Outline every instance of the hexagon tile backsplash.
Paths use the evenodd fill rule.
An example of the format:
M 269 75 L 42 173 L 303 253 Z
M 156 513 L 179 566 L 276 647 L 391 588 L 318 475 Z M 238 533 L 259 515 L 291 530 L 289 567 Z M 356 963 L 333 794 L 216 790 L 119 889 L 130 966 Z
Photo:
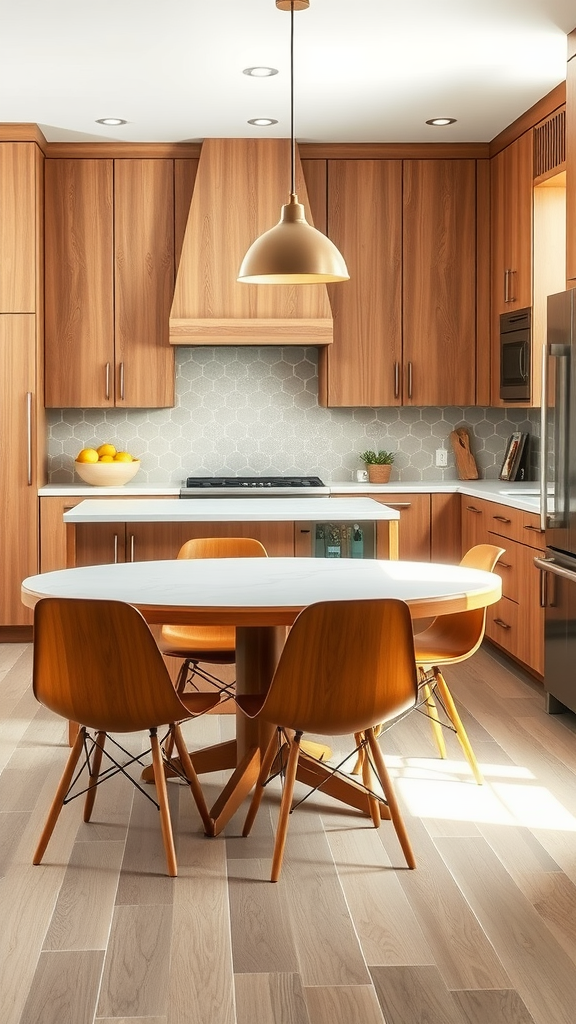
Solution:
M 535 478 L 538 447 L 539 411 L 526 409 L 458 408 L 320 408 L 317 399 L 317 349 L 290 347 L 204 348 L 179 348 L 176 352 L 176 407 L 151 410 L 47 410 L 49 482 L 69 483 L 74 479 L 73 461 L 80 448 L 107 441 L 141 458 L 140 483 L 180 485 L 187 475 L 316 474 L 327 481 L 350 482 L 362 465 L 357 454 L 370 447 L 396 451 L 392 480 L 406 481 L 455 479 L 457 475 L 449 435 L 456 426 L 467 426 L 481 478 L 497 479 L 508 436 L 517 429 L 531 434 L 531 477 Z M 449 451 L 447 468 L 435 467 L 435 450 L 443 446 Z

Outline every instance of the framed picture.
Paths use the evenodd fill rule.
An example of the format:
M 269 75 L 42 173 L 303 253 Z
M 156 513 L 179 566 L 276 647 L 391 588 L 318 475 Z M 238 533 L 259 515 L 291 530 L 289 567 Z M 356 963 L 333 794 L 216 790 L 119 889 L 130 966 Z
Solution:
M 520 432 L 514 432 L 508 439 L 506 450 L 499 477 L 500 480 L 511 481 L 515 481 L 521 463 L 528 434 Z

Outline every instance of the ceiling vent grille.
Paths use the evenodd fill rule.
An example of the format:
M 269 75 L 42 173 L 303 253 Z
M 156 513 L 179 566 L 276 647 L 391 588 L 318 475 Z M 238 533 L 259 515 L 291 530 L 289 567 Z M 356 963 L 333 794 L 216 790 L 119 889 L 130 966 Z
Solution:
M 561 172 L 565 169 L 565 110 L 562 109 L 535 127 L 533 135 L 534 149 L 534 178 L 536 182 Z

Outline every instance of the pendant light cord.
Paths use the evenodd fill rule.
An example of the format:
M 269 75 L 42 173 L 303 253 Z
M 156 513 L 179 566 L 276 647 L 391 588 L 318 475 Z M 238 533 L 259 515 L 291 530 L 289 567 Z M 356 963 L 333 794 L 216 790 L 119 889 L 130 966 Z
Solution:
M 294 0 L 291 0 L 291 25 L 290 48 L 290 120 L 291 142 L 291 196 L 295 196 L 295 148 L 294 125 Z

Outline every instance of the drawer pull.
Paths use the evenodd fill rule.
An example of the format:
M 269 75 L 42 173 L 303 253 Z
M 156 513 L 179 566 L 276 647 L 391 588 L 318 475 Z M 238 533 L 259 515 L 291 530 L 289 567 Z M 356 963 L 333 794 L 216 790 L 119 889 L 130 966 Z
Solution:
M 540 534 L 544 532 L 540 526 L 528 525 L 524 525 L 524 529 L 536 532 Z
M 514 567 L 509 563 L 506 563 L 500 560 L 497 562 L 499 568 L 510 569 Z
M 495 521 L 505 524 L 511 524 L 511 519 L 501 516 L 496 515 L 492 517 Z
M 467 506 L 466 510 L 472 512 L 476 514 L 482 514 L 482 511 L 472 506 Z
M 509 624 L 506 623 L 502 620 L 498 618 L 493 619 L 494 623 L 494 624 L 499 626 L 507 630 L 511 628 Z
M 393 503 L 389 502 L 386 502 L 386 505 L 390 508 L 398 510 L 401 509 L 410 508 L 412 503 L 408 502 L 397 502 Z

